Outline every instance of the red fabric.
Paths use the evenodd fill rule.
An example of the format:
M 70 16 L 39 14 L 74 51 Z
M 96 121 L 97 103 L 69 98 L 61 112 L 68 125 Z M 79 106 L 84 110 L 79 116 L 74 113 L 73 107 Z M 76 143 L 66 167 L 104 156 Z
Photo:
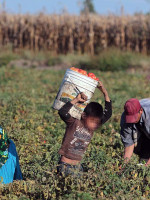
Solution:
M 139 100 L 134 98 L 132 98 L 127 101 L 126 102 L 124 107 L 126 118 L 126 123 L 135 123 L 137 121 L 138 117 L 138 112 L 140 111 L 141 107 Z

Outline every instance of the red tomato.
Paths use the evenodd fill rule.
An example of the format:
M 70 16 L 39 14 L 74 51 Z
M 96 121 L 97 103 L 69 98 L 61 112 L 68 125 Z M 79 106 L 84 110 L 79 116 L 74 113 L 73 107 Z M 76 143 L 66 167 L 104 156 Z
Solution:
M 94 80 L 97 80 L 97 77 L 93 77 Z
M 79 72 L 79 69 L 74 67 L 69 68 L 74 71 Z
M 81 69 L 79 69 L 79 73 L 84 74 L 82 75 L 88 76 L 86 71 Z
M 94 73 L 88 73 L 88 77 L 93 78 L 91 79 L 96 79 L 96 77 Z
M 88 73 L 88 77 L 89 77 L 97 81 L 99 81 L 99 78 L 96 77 L 94 73 Z

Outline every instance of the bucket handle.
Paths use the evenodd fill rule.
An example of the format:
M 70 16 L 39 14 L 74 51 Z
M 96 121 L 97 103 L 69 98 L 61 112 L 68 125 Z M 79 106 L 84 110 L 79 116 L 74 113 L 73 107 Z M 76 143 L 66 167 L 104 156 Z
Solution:
M 70 77 L 71 76 L 67 76 L 67 79 L 68 77 L 70 81 L 75 90 L 77 90 L 78 93 L 82 93 L 81 92 L 78 88 L 73 82 Z
M 78 94 L 82 93 L 79 89 L 75 84 L 74 82 L 73 84 L 73 82 L 70 77 L 71 76 L 66 76 L 67 79 L 68 77 L 70 81 L 72 86 L 75 90 L 76 92 L 77 90 L 77 93 L 80 93 Z M 89 100 L 91 99 L 87 99 L 87 101 Z

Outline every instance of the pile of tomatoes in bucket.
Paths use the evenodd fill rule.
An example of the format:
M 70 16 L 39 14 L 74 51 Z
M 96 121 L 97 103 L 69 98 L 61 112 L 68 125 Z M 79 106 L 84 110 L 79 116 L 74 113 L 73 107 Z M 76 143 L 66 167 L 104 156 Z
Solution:
M 99 81 L 99 78 L 96 77 L 94 73 L 88 73 L 84 70 L 78 68 L 72 67 L 70 69 L 79 73 L 86 76 L 91 78 L 97 81 Z

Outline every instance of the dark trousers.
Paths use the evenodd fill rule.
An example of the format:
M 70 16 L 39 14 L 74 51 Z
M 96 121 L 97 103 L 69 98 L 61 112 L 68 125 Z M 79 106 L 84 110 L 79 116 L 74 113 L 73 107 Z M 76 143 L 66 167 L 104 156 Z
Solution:
M 71 175 L 75 177 L 77 176 L 81 176 L 83 172 L 83 168 L 81 164 L 77 165 L 73 165 L 60 161 L 58 163 L 57 170 L 57 174 L 61 175 L 62 176 L 66 176 Z
M 149 139 L 144 135 L 146 134 L 142 134 L 138 141 L 137 145 L 134 149 L 134 153 L 138 155 L 139 155 L 140 159 L 148 160 L 150 157 L 150 139 Z

